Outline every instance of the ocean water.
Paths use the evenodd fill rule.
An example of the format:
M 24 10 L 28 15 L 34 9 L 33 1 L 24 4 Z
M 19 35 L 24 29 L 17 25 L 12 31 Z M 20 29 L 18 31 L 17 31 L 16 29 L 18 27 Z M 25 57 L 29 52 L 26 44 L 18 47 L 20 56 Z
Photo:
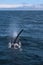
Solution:
M 0 65 L 43 65 L 43 11 L 0 11 Z M 19 32 L 22 28 L 24 30 L 20 36 L 20 40 L 22 44 L 22 51 L 21 51 L 17 49 L 18 50 L 14 49 L 10 49 L 8 48 L 8 44 L 10 40 L 11 37 L 16 37 L 16 36 Z

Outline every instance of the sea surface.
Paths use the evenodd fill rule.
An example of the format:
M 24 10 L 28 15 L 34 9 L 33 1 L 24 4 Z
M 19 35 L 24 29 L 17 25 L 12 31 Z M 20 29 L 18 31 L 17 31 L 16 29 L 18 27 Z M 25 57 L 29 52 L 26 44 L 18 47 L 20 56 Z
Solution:
M 43 65 L 43 11 L 0 11 L 0 65 Z M 22 51 L 21 51 L 18 49 L 11 49 L 13 48 L 9 49 L 8 46 L 8 44 L 10 40 L 11 37 L 16 37 L 16 36 L 22 28 L 23 30 L 23 31 L 21 35 L 20 36 L 20 40 L 22 44 Z

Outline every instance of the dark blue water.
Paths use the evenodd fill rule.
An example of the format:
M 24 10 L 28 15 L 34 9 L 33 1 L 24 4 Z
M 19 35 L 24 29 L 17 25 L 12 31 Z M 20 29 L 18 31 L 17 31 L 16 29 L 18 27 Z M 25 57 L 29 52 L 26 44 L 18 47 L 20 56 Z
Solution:
M 0 11 L 0 65 L 43 65 L 43 11 Z M 20 39 L 22 43 L 22 51 L 20 51 L 17 49 L 18 50 L 10 49 L 8 48 L 8 44 L 11 36 L 12 37 L 15 36 L 17 33 L 18 35 L 18 33 L 22 28 L 24 30 L 22 34 L 20 35 Z

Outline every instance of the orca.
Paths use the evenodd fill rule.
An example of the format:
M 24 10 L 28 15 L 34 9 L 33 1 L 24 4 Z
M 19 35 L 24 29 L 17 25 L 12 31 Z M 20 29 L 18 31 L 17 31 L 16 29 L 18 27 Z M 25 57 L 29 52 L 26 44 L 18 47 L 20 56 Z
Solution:
M 9 41 L 8 48 L 12 48 L 17 49 L 21 48 L 21 43 L 22 42 L 18 41 L 19 35 L 23 32 L 23 28 L 18 34 L 14 40 L 13 42 L 12 39 L 10 43 Z

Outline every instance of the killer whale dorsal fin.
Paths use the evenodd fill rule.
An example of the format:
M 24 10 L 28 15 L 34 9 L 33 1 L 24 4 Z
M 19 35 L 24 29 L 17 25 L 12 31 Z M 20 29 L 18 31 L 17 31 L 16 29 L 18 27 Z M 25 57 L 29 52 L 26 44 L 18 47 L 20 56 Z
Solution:
M 14 39 L 14 43 L 16 43 L 16 41 L 21 33 L 23 32 L 23 28 L 18 34 L 15 40 Z

